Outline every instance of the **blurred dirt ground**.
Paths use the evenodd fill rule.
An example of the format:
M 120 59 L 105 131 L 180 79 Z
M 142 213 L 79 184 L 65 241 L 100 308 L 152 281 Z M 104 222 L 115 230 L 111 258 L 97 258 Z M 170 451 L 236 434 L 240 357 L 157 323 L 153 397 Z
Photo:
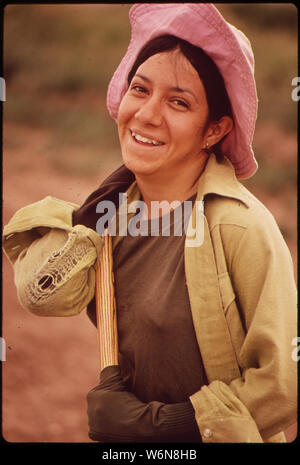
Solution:
M 2 432 L 5 439 L 10 442 L 89 442 L 86 409 L 86 393 L 98 383 L 97 333 L 84 311 L 78 316 L 63 319 L 52 317 L 45 318 L 34 316 L 19 306 L 13 281 L 12 268 L 4 255 L 3 262 L 3 336 L 6 342 L 6 361 L 2 364 L 3 384 L 3 415 Z M 80 204 L 108 173 L 96 173 L 92 176 L 70 176 L 55 170 L 47 158 L 41 158 L 41 164 L 36 164 L 36 152 L 41 153 L 50 136 L 47 132 L 14 125 L 6 124 L 4 130 L 4 136 L 10 131 L 18 131 L 18 135 L 22 140 L 22 150 L 4 146 L 3 169 L 3 221 L 5 225 L 16 210 L 25 205 L 50 195 Z M 284 220 L 288 231 L 287 240 L 296 265 L 296 254 L 295 217 L 287 214 L 285 206 L 277 199 L 262 194 L 263 199 L 277 219 Z M 295 438 L 296 430 L 293 425 L 287 432 L 287 440 Z M 69 157 L 74 153 L 70 147 Z M 296 195 L 293 190 L 291 198 Z
M 4 256 L 3 264 L 3 333 L 6 343 L 6 361 L 3 365 L 3 419 L 2 430 L 5 440 L 12 442 L 89 442 L 85 398 L 87 391 L 98 383 L 97 333 L 84 312 L 78 316 L 66 319 L 54 318 L 41 318 L 33 315 L 19 305 L 13 281 L 12 267 Z M 101 182 L 99 175 L 88 179 L 63 175 L 54 170 L 45 160 L 37 167 L 33 161 L 35 150 L 41 150 L 49 135 L 39 131 L 17 128 L 22 135 L 23 142 L 22 151 L 6 150 L 3 165 L 3 220 L 5 225 L 18 208 L 49 195 L 79 203 Z M 16 170 L 16 165 L 24 167 L 20 170 Z

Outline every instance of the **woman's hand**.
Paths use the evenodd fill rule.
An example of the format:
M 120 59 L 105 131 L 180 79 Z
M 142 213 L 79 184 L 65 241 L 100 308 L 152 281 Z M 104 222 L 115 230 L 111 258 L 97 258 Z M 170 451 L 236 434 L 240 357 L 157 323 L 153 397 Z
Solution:
M 89 392 L 87 396 L 89 427 L 89 437 L 95 441 L 106 442 L 142 442 L 179 441 L 182 435 L 199 433 L 199 443 L 201 439 L 194 416 L 193 407 L 189 401 L 175 404 L 166 404 L 154 401 L 149 403 L 143 403 L 132 393 L 127 391 L 120 374 L 120 366 L 111 366 L 105 368 L 100 375 L 100 384 Z

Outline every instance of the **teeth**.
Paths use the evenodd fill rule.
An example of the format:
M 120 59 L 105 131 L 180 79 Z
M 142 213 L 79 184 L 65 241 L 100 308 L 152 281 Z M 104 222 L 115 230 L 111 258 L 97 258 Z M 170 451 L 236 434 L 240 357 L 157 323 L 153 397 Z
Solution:
M 131 131 L 133 137 L 138 141 L 139 141 L 150 144 L 155 145 L 162 145 L 162 143 L 157 141 L 148 139 Z

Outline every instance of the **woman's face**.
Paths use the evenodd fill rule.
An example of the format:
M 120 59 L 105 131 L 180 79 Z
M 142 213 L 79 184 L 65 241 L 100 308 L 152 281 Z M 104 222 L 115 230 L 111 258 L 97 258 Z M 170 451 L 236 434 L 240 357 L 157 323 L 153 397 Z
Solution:
M 174 176 L 181 170 L 195 168 L 195 170 L 200 169 L 199 158 L 204 156 L 205 138 L 204 130 L 208 116 L 208 106 L 204 87 L 197 72 L 191 64 L 179 50 L 175 50 L 154 55 L 141 64 L 132 80 L 128 90 L 122 100 L 118 115 L 118 130 L 124 164 L 138 176 L 158 174 L 168 176 Z

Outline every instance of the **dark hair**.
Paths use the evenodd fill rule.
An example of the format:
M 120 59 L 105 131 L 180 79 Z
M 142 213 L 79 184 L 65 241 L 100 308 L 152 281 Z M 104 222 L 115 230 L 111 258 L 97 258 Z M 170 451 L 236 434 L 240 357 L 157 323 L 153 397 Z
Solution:
M 180 38 L 170 35 L 165 35 L 154 38 L 150 41 L 141 49 L 128 75 L 128 85 L 129 85 L 139 66 L 149 58 L 155 54 L 173 50 L 178 46 L 182 53 L 190 62 L 197 72 L 204 86 L 209 109 L 207 125 L 213 121 L 218 121 L 221 117 L 226 115 L 233 118 L 230 101 L 226 90 L 223 78 L 217 66 L 211 58 L 200 48 Z M 221 143 L 219 141 L 215 148 Z

